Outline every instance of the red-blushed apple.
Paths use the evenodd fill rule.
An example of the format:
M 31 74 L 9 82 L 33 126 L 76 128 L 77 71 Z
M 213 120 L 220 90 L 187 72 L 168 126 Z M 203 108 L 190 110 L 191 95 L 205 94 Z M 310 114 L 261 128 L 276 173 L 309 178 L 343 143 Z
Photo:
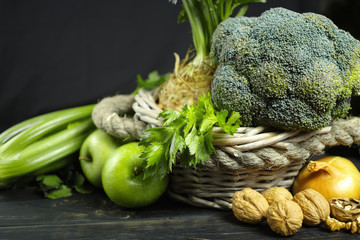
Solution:
M 103 131 L 99 129 L 97 129 L 88 136 L 83 143 L 80 150 L 79 159 L 81 168 L 86 179 L 93 185 L 102 188 L 101 172 L 102 173 L 103 166 L 108 157 L 112 154 L 115 149 L 121 145 L 121 141 L 109 135 Z
M 104 191 L 111 201 L 123 207 L 130 208 L 144 207 L 156 201 L 166 190 L 168 182 L 168 176 L 161 178 L 157 176 L 151 176 L 144 179 L 144 161 L 146 160 L 140 157 L 145 147 L 138 145 L 137 141 L 123 145 L 117 148 L 105 162 L 102 173 L 102 183 Z

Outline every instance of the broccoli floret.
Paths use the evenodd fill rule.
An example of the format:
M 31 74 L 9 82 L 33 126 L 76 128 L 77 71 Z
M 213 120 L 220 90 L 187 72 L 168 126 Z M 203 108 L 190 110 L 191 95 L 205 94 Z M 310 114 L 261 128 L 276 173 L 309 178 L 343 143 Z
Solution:
M 252 105 L 253 100 L 252 95 L 247 82 L 246 78 L 236 73 L 233 66 L 227 65 L 223 65 L 218 67 L 219 71 L 216 72 L 215 77 L 219 79 L 224 79 L 222 81 L 218 81 L 214 82 L 212 86 L 213 90 L 212 93 L 213 100 L 216 99 L 221 98 L 221 106 L 216 106 L 220 109 L 233 109 L 233 103 L 234 97 L 235 95 L 237 100 L 243 104 L 236 107 L 237 111 L 242 112 L 242 117 L 241 122 L 246 125 L 250 125 L 252 121 L 252 115 L 249 111 L 253 108 Z
M 231 18 L 221 23 L 213 34 L 211 50 L 211 55 L 218 65 L 212 85 L 212 95 L 215 108 L 238 111 L 242 117 L 241 121 L 245 126 L 258 125 L 266 125 L 287 130 L 312 130 L 319 129 L 330 124 L 332 120 L 345 117 L 350 109 L 351 96 L 360 95 L 360 42 L 354 38 L 347 32 L 340 29 L 329 19 L 321 15 L 313 13 L 300 14 L 283 8 L 274 8 L 264 12 L 260 17 L 241 17 Z

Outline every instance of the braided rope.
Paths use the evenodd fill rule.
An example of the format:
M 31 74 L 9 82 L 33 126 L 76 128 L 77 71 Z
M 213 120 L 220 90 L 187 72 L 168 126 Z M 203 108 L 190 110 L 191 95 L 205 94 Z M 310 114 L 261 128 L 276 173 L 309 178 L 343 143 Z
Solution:
M 92 117 L 93 121 L 97 128 L 101 129 L 107 133 L 111 135 L 120 139 L 129 139 L 127 140 L 136 139 L 140 139 L 142 134 L 145 129 L 151 126 L 145 122 L 133 117 L 127 117 L 126 114 L 132 115 L 133 113 L 132 105 L 135 101 L 135 97 L 131 95 L 116 95 L 114 96 L 105 98 L 95 105 L 94 109 L 92 113 Z
M 315 135 L 304 141 L 294 144 L 289 149 L 283 149 L 271 146 L 244 152 L 238 152 L 238 157 L 230 156 L 219 149 L 214 156 L 210 158 L 205 162 L 203 167 L 207 169 L 211 169 L 216 171 L 231 172 L 244 169 L 245 168 L 270 169 L 288 165 L 294 162 L 304 163 L 308 159 L 315 154 L 323 153 L 326 147 L 330 147 L 342 145 L 343 146 L 360 145 L 360 117 L 353 117 L 348 119 L 342 119 L 332 122 L 331 129 L 328 133 Z

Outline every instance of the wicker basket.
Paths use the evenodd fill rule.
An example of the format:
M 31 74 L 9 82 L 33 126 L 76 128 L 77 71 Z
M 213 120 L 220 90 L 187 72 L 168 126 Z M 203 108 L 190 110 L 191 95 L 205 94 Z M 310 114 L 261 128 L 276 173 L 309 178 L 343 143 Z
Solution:
M 335 121 L 331 125 L 320 130 L 310 132 L 292 131 L 274 131 L 265 127 L 245 128 L 239 128 L 234 136 L 226 134 L 219 128 L 214 128 L 213 132 L 214 144 L 216 151 L 206 162 L 195 169 L 191 167 L 175 167 L 170 177 L 169 195 L 175 199 L 197 206 L 224 209 L 231 209 L 231 198 L 235 192 L 247 187 L 262 191 L 275 186 L 281 186 L 289 189 L 292 185 L 295 178 L 303 166 L 313 155 L 323 153 L 326 147 L 340 145 L 349 146 L 360 143 L 360 119 L 356 117 Z M 132 107 L 135 112 L 135 118 L 146 123 L 151 127 L 162 126 L 162 121 L 156 118 L 162 110 L 156 103 L 156 98 L 153 92 L 147 92 L 142 90 L 135 97 L 135 102 Z

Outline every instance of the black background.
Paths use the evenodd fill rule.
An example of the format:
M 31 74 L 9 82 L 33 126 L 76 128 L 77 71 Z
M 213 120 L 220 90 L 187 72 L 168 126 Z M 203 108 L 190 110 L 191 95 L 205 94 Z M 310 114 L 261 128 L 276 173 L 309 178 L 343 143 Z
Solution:
M 177 16 L 181 8 L 180 3 L 172 4 L 166 0 L 133 0 L 129 1 L 115 0 L 0 0 L 0 132 L 18 122 L 42 113 L 96 102 L 104 97 L 120 93 L 131 93 L 136 86 L 136 76 L 139 74 L 144 77 L 153 70 L 158 70 L 161 75 L 172 71 L 174 64 L 174 51 L 183 57 L 192 42 L 189 23 L 177 24 Z M 283 7 L 300 12 L 314 12 L 327 15 L 340 27 L 351 32 L 355 37 L 359 38 L 359 24 L 360 0 L 268 0 L 268 3 L 252 3 L 246 16 L 259 16 L 264 10 L 274 7 Z

